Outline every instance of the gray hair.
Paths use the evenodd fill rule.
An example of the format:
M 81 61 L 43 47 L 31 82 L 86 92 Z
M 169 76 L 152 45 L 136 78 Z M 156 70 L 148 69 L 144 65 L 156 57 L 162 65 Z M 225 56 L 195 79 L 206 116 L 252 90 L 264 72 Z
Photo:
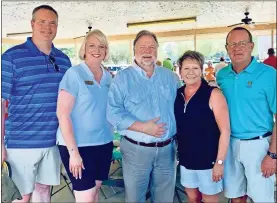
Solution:
M 178 66 L 180 67 L 180 71 L 181 73 L 182 65 L 183 61 L 187 59 L 196 60 L 198 64 L 199 64 L 201 69 L 203 69 L 204 64 L 205 60 L 203 55 L 200 53 L 196 51 L 193 51 L 189 50 L 185 52 L 178 60 Z
M 87 41 L 87 40 L 90 36 L 94 36 L 102 43 L 106 46 L 106 54 L 104 60 L 105 61 L 107 61 L 109 58 L 109 46 L 107 38 L 103 33 L 103 32 L 97 29 L 95 29 L 93 30 L 89 32 L 88 32 L 83 41 L 81 47 L 79 51 L 79 57 L 81 60 L 85 60 L 85 48 Z
M 157 48 L 159 45 L 157 38 L 157 37 L 154 33 L 147 30 L 143 30 L 139 32 L 136 36 L 133 43 L 133 47 L 135 50 L 135 46 L 137 42 L 139 39 L 140 38 L 143 36 L 149 36 L 153 37 L 153 38 L 157 44 Z

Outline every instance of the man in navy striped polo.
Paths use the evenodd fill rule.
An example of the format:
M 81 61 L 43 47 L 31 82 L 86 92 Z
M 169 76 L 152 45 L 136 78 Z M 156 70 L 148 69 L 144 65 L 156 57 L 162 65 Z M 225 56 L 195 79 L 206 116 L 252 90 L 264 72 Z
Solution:
M 2 127 L 6 127 L 2 132 L 2 162 L 6 160 L 10 163 L 13 175 L 12 178 L 23 197 L 22 202 L 29 202 L 32 194 L 32 202 L 50 202 L 50 185 L 59 185 L 60 181 L 60 159 L 59 152 L 56 145 L 56 132 L 58 125 L 58 121 L 56 115 L 56 106 L 59 84 L 65 72 L 71 65 L 69 58 L 59 50 L 55 48 L 52 42 L 56 35 L 58 24 L 58 14 L 51 6 L 45 5 L 41 5 L 33 10 L 31 24 L 33 33 L 31 37 L 27 38 L 27 41 L 8 50 L 2 56 Z M 9 102 L 8 111 L 8 116 L 5 121 L 3 108 L 6 102 Z

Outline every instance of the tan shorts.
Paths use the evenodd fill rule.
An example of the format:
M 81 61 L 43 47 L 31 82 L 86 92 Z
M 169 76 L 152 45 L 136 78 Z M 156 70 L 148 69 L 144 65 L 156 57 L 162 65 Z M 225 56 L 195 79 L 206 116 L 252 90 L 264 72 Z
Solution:
M 61 164 L 60 155 L 57 146 L 54 146 L 49 148 L 41 148 L 29 149 L 13 148 L 7 149 L 7 161 L 10 163 L 12 172 L 12 178 L 19 190 L 22 196 L 24 195 L 32 193 L 35 187 L 35 183 L 38 183 L 48 185 L 60 185 L 60 174 Z

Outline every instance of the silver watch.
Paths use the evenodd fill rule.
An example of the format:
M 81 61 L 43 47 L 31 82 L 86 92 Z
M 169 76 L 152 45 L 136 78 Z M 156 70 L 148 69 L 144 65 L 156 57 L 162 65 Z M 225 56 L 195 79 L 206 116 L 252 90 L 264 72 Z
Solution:
M 217 160 L 216 163 L 220 165 L 224 164 L 223 163 L 223 160 Z

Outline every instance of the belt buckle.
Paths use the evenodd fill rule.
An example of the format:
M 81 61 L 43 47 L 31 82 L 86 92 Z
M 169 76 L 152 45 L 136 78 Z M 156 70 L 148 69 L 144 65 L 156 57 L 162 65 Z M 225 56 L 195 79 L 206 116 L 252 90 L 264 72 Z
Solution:
M 155 145 L 155 147 L 158 147 L 158 142 L 156 142 Z
M 259 139 L 263 139 L 264 137 L 263 136 L 259 136 Z

